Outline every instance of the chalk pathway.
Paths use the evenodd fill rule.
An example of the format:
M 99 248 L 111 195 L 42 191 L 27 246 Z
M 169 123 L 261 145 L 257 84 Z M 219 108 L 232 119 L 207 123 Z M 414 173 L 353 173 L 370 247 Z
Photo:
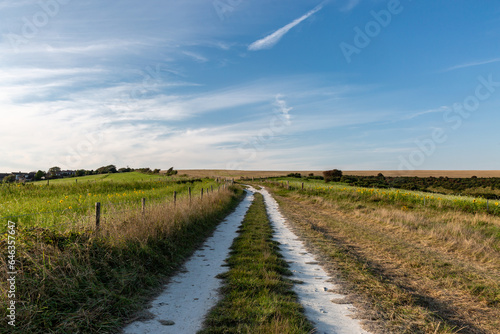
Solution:
M 332 302 L 332 299 L 340 299 L 347 296 L 332 293 L 329 290 L 337 288 L 334 284 L 329 282 L 330 278 L 318 263 L 312 254 L 307 251 L 303 243 L 286 225 L 286 221 L 279 211 L 279 205 L 271 195 L 264 189 L 259 190 L 251 189 L 260 193 L 264 196 L 267 212 L 275 232 L 274 239 L 280 243 L 280 247 L 281 253 L 286 261 L 289 262 L 289 268 L 293 273 L 292 279 L 304 282 L 303 283 L 294 285 L 294 290 L 297 294 L 300 302 L 304 308 L 306 317 L 315 325 L 317 334 L 363 334 L 368 333 L 361 328 L 359 320 L 351 318 L 355 309 L 351 304 L 337 304 Z
M 215 277 L 219 274 L 224 272 L 228 269 L 222 266 L 228 257 L 230 248 L 244 217 L 254 198 L 253 192 L 247 190 L 247 195 L 232 214 L 227 217 L 218 227 L 212 236 L 208 238 L 202 247 L 194 253 L 185 265 L 185 270 L 173 277 L 166 290 L 152 302 L 152 308 L 148 310 L 156 317 L 145 322 L 139 321 L 133 322 L 124 329 L 124 333 L 129 334 L 164 333 L 181 334 L 193 334 L 202 328 L 202 323 L 206 314 L 219 300 L 218 290 L 221 286 L 221 280 Z
M 327 282 L 330 278 L 318 264 L 313 255 L 307 252 L 304 245 L 286 225 L 286 221 L 279 211 L 279 206 L 272 196 L 264 189 L 259 190 L 249 187 L 246 198 L 239 205 L 219 226 L 213 234 L 185 265 L 185 270 L 173 277 L 162 294 L 152 302 L 152 307 L 148 310 L 154 318 L 144 321 L 135 321 L 123 329 L 124 334 L 170 333 L 175 334 L 193 334 L 202 328 L 202 324 L 207 313 L 218 301 L 220 297 L 218 291 L 221 286 L 221 281 L 215 277 L 225 271 L 224 261 L 229 255 L 229 250 L 246 213 L 254 198 L 253 193 L 258 192 L 264 196 L 267 212 L 275 233 L 274 239 L 281 244 L 280 248 L 285 260 L 290 264 L 290 269 L 293 273 L 292 279 L 302 281 L 302 284 L 295 284 L 294 288 L 309 320 L 315 325 L 317 334 L 362 334 L 369 333 L 361 329 L 359 321 L 351 318 L 354 309 L 352 305 L 331 303 L 333 299 L 346 297 L 327 291 L 336 288 L 334 284 Z

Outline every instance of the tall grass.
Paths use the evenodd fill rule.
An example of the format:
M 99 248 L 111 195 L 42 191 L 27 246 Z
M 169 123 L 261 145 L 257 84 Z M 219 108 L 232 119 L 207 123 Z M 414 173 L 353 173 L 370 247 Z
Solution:
M 494 200 L 489 200 L 477 197 L 450 195 L 395 189 L 380 189 L 349 186 L 341 183 L 326 184 L 324 181 L 306 180 L 298 182 L 294 180 L 281 179 L 276 181 L 268 181 L 267 184 L 273 184 L 301 191 L 304 184 L 304 191 L 323 196 L 325 195 L 334 198 L 340 198 L 349 199 L 353 201 L 369 201 L 377 203 L 381 206 L 389 204 L 395 204 L 401 207 L 407 207 L 426 206 L 434 209 L 457 210 L 472 213 L 485 213 L 500 216 L 500 201 Z
M 202 189 L 219 186 L 212 180 L 208 179 L 200 180 L 176 180 L 152 178 L 142 182 L 143 173 L 124 173 L 124 175 L 118 174 L 113 174 L 108 177 L 109 181 L 89 182 L 84 182 L 79 178 L 80 182 L 63 182 L 47 184 L 43 183 L 16 184 L 10 185 L 0 185 L 0 218 L 15 221 L 24 226 L 52 226 L 70 224 L 82 218 L 89 218 L 93 213 L 95 202 L 101 202 L 104 212 L 109 209 L 115 211 L 139 208 L 141 204 L 141 199 L 146 197 L 148 203 L 158 203 L 173 199 L 174 190 L 181 197 L 186 197 L 190 187 L 194 198 L 199 195 Z M 0 233 L 5 231 L 4 226 L 0 226 Z
M 175 205 L 170 201 L 148 207 L 143 215 L 140 211 L 120 213 L 108 218 L 97 235 L 93 229 L 72 227 L 66 230 L 20 225 L 17 232 L 17 315 L 15 328 L 2 324 L 0 332 L 31 333 L 114 333 L 137 311 L 143 308 L 145 303 L 165 281 L 211 232 L 220 221 L 237 205 L 242 194 L 241 188 L 212 192 L 202 200 L 198 197 L 190 201 L 185 197 L 179 199 Z M 5 320 L 7 299 L 6 260 L 3 256 L 0 261 L 0 298 L 1 317 Z M 2 238 L 1 245 L 6 247 L 6 239 Z
M 340 271 L 347 287 L 358 296 L 358 305 L 366 310 L 367 317 L 371 318 L 380 332 L 387 330 L 400 333 L 495 333 L 500 325 L 500 225 L 500 218 L 487 212 L 470 212 L 459 207 L 440 205 L 439 199 L 432 199 L 438 204 L 415 205 L 409 204 L 416 199 L 416 194 L 394 191 L 379 194 L 374 190 L 342 186 L 336 186 L 302 191 L 300 186 L 290 190 L 267 183 L 272 187 L 284 213 L 314 248 L 332 264 L 332 276 Z

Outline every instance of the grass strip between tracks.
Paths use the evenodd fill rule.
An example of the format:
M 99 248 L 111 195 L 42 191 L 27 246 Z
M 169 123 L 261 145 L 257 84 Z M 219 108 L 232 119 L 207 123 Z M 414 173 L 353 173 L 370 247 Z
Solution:
M 280 255 L 278 243 L 272 240 L 273 231 L 267 216 L 262 194 L 256 193 L 254 202 L 248 212 L 240 229 L 241 234 L 234 241 L 228 263 L 230 270 L 226 273 L 221 275 L 225 282 L 222 292 L 224 297 L 209 314 L 205 322 L 206 328 L 199 333 L 207 334 L 212 333 L 260 333 L 264 334 L 277 333 L 283 334 L 290 333 L 310 333 L 313 327 L 304 316 L 302 306 L 298 303 L 296 294 L 292 290 L 293 282 L 285 277 L 292 273 L 287 269 L 288 265 Z

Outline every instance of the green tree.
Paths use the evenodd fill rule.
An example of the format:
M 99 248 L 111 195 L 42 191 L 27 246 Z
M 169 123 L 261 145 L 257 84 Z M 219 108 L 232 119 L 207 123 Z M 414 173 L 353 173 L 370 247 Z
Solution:
M 44 171 L 38 170 L 36 174 L 35 175 L 34 179 L 37 181 L 41 180 L 46 174 Z
M 11 183 L 15 182 L 16 178 L 15 175 L 11 174 L 11 175 L 6 176 L 3 178 L 3 182 L 6 183 Z
M 56 166 L 54 167 L 49 168 L 47 175 L 52 178 L 57 177 L 57 175 L 60 171 L 61 173 L 61 168 Z

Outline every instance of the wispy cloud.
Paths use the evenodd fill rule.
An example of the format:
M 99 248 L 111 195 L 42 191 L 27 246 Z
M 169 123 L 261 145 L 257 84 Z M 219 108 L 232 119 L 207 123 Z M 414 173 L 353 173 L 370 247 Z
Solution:
M 408 116 L 404 119 L 413 119 L 420 116 L 427 114 L 434 113 L 442 113 L 446 111 L 451 110 L 451 108 L 447 106 L 441 106 L 441 107 L 433 109 L 426 110 L 424 111 L 418 112 L 414 114 Z
M 307 13 L 301 17 L 288 24 L 269 35 L 263 38 L 252 43 L 247 49 L 251 51 L 256 51 L 264 49 L 267 49 L 272 47 L 279 42 L 281 38 L 293 28 L 323 8 L 324 3 L 317 6 L 312 10 Z
M 498 62 L 500 62 L 500 58 L 495 58 L 487 60 L 474 62 L 472 62 L 453 66 L 444 70 L 443 72 L 452 71 L 458 69 L 477 66 L 493 63 Z
M 360 3 L 360 0 L 348 0 L 346 4 L 341 8 L 341 11 L 348 11 L 352 10 L 355 7 Z
M 208 61 L 209 60 L 205 57 L 197 53 L 188 51 L 184 51 L 183 54 L 191 58 L 200 63 L 204 63 Z

